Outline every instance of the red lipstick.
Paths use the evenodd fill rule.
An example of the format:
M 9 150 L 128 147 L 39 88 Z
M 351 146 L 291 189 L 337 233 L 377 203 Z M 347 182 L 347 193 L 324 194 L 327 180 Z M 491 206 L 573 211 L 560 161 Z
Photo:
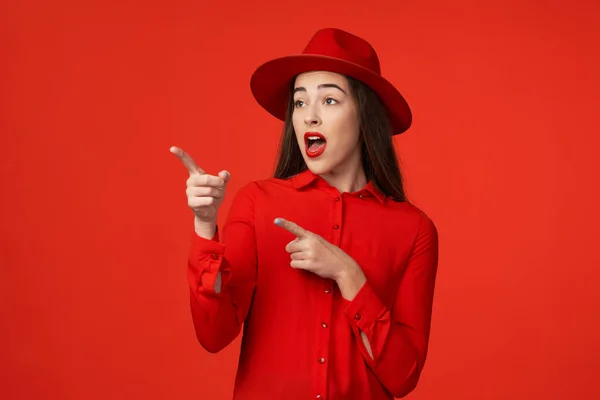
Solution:
M 313 158 L 320 156 L 325 150 L 326 146 L 326 139 L 321 133 L 317 132 L 306 132 L 304 136 L 305 146 L 307 156 Z

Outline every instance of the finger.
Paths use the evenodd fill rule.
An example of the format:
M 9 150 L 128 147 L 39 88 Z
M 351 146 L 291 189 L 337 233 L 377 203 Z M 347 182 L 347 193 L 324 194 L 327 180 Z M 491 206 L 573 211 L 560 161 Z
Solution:
M 230 173 L 228 171 L 224 170 L 224 171 L 219 172 L 218 176 L 222 178 L 223 179 L 225 184 L 227 184 L 229 182 L 230 178 Z
M 300 239 L 298 238 L 296 238 L 290 242 L 286 245 L 285 250 L 290 253 L 295 252 L 303 250 L 302 249 L 300 245 Z
M 203 174 L 206 172 L 198 166 L 191 156 L 189 156 L 186 152 L 179 148 L 175 146 L 169 148 L 171 152 L 177 156 L 188 170 L 190 174 Z
M 204 173 L 202 174 L 192 174 L 188 179 L 186 184 L 190 187 L 201 187 L 206 186 L 224 189 L 225 185 L 225 181 L 220 177 Z
M 199 187 L 191 187 L 187 188 L 186 193 L 188 196 L 197 197 L 212 197 L 220 199 L 224 198 L 224 190 L 220 188 L 211 187 L 207 186 L 201 186 Z
M 297 252 L 293 252 L 290 254 L 290 258 L 293 260 L 306 260 L 310 258 L 308 254 L 306 252 L 300 251 L 295 251 Z
M 293 260 L 290 262 L 290 266 L 296 269 L 305 269 L 303 270 L 309 269 L 311 264 L 311 260 Z
M 214 205 L 217 203 L 217 199 L 213 197 L 193 197 L 188 199 L 188 206 L 194 208 L 205 207 L 209 207 Z
M 276 218 L 274 222 L 277 226 L 279 226 L 293 234 L 297 237 L 300 238 L 305 238 L 308 233 L 309 232 L 295 223 L 290 221 L 288 221 L 282 218 Z

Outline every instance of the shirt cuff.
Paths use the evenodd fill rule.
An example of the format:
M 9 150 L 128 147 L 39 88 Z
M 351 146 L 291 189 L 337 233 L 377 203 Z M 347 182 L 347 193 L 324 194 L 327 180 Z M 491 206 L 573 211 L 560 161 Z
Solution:
M 380 321 L 385 319 L 387 309 L 381 301 L 367 280 L 352 301 L 346 301 L 346 306 L 344 312 L 351 325 L 363 332 L 370 338 L 375 324 Z
M 190 272 L 195 279 L 194 280 L 197 286 L 197 290 L 205 293 L 216 294 L 214 287 L 218 272 L 221 272 L 221 294 L 225 285 L 229 281 L 230 275 L 230 271 L 223 266 L 223 258 L 225 250 L 225 246 L 219 242 L 219 234 L 218 229 L 212 239 L 208 239 L 201 237 L 194 231 L 192 235 L 192 243 L 189 258 L 189 264 Z

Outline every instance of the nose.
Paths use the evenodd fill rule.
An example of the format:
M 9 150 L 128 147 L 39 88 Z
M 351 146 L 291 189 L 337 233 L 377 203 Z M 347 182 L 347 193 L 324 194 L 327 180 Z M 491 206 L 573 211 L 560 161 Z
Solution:
M 305 124 L 309 126 L 314 126 L 319 125 L 321 124 L 321 120 L 318 114 L 316 107 L 310 107 L 305 117 Z

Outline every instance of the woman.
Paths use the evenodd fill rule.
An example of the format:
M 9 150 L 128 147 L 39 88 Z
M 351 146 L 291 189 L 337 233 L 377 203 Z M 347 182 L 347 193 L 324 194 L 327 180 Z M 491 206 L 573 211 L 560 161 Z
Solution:
M 223 199 L 229 175 L 225 170 L 214 177 L 202 171 L 186 153 L 175 147 L 170 150 L 179 156 L 190 172 L 187 187 L 188 204 L 196 216 L 188 270 L 193 320 L 199 343 L 210 352 L 220 352 L 244 329 L 234 395 L 236 399 L 272 398 L 277 399 L 390 399 L 407 395 L 415 388 L 426 359 L 438 253 L 437 232 L 432 220 L 406 200 L 391 136 L 405 132 L 411 124 L 411 111 L 399 92 L 380 75 L 378 57 L 365 40 L 335 28 L 317 31 L 302 54 L 269 61 L 258 68 L 251 79 L 251 90 L 261 106 L 285 122 L 275 177 L 246 184 L 236 194 L 221 234 L 216 225 L 217 211 Z

